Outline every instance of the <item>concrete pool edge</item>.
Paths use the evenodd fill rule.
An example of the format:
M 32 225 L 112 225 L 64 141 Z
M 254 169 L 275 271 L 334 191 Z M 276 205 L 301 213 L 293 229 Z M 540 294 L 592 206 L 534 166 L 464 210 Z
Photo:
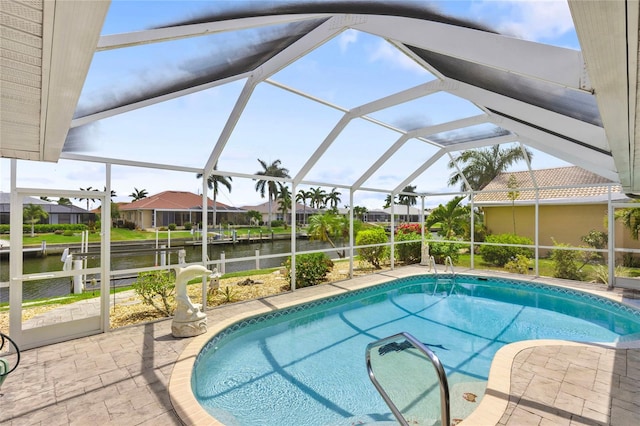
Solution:
M 188 425 L 224 425 L 208 413 L 197 401 L 191 388 L 191 376 L 197 355 L 211 338 L 233 324 L 249 317 L 345 293 L 350 291 L 373 286 L 409 276 L 428 274 L 426 267 L 410 266 L 334 283 L 300 289 L 296 291 L 242 303 L 236 305 L 236 312 L 210 326 L 208 332 L 194 338 L 178 357 L 169 381 L 168 389 L 170 398 L 176 412 L 182 421 Z M 507 408 L 511 383 L 511 372 L 515 358 L 520 351 L 533 347 L 553 345 L 572 346 L 588 346 L 594 344 L 557 340 L 530 340 L 510 344 L 500 349 L 492 361 L 486 393 L 478 406 L 460 425 L 489 424 L 498 424 Z M 468 270 L 455 272 L 467 275 L 499 277 L 564 287 L 598 295 L 624 304 L 622 296 L 595 286 L 585 286 L 586 283 L 573 283 L 569 281 L 527 276 L 489 271 Z M 210 323 L 216 319 L 216 314 L 219 308 L 207 311 Z

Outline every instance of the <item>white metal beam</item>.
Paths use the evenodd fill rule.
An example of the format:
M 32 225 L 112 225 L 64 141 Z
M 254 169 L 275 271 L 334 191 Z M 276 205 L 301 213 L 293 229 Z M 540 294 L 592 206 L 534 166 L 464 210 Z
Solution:
M 223 32 L 244 30 L 258 27 L 282 24 L 323 17 L 328 15 L 305 14 L 303 15 L 279 15 L 255 17 L 251 17 L 221 21 L 177 26 L 125 33 L 107 35 L 100 37 L 96 50 L 101 51 L 152 43 L 168 41 Z
M 163 102 L 226 84 L 249 77 L 251 72 L 239 74 L 223 79 L 174 92 L 168 94 L 121 106 L 85 116 L 74 119 L 71 122 L 70 128 L 74 128 L 117 115 Z
M 609 148 L 606 136 L 603 128 L 580 120 L 545 109 L 461 82 L 457 82 L 453 90 L 447 90 L 452 94 L 463 98 L 475 103 L 520 119 L 538 127 L 548 129 L 553 132 L 584 142 L 599 149 L 608 150 Z
M 583 72 L 584 64 L 580 51 L 542 44 L 488 32 L 425 20 L 388 16 L 367 16 L 366 20 L 358 25 L 357 29 L 402 43 L 513 73 L 535 78 L 570 88 L 584 90 L 592 90 Z

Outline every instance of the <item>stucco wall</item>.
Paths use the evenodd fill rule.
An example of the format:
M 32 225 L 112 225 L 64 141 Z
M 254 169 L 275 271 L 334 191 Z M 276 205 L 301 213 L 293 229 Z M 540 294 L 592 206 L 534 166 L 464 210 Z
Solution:
M 585 244 L 580 239 L 591 230 L 607 232 L 605 219 L 607 214 L 607 204 L 591 204 L 587 205 L 540 205 L 539 210 L 539 245 L 553 246 L 552 236 L 559 243 L 564 243 L 577 246 Z M 516 206 L 514 210 L 509 205 L 499 207 L 484 207 L 486 227 L 491 234 L 513 233 L 513 212 L 515 212 L 516 231 L 518 235 L 525 236 L 534 240 L 535 224 L 535 210 L 533 206 Z M 629 231 L 625 229 L 621 223 L 616 222 L 616 247 L 621 248 L 640 248 L 640 241 L 632 239 Z

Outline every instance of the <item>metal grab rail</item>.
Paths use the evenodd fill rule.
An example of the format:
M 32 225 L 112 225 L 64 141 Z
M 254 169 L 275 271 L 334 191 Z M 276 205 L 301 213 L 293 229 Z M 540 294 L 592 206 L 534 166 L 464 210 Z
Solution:
M 433 267 L 434 274 L 438 275 L 437 274 L 437 271 L 436 264 L 434 256 L 430 256 L 429 259 L 429 270 L 430 272 Z
M 455 273 L 451 257 L 449 256 L 448 255 L 445 259 L 444 266 L 444 271 L 445 273 L 448 269 L 448 266 L 446 265 L 450 265 L 449 266 L 454 279 L 455 277 Z
M 376 378 L 372 368 L 370 352 L 373 347 L 382 345 L 387 342 L 392 342 L 402 338 L 411 343 L 412 346 L 423 354 L 430 360 L 436 371 L 440 385 L 441 415 L 442 421 L 441 425 L 446 426 L 450 425 L 450 399 L 448 382 L 447 377 L 441 362 L 437 356 L 426 346 L 417 340 L 410 334 L 406 332 L 402 332 L 367 344 L 366 353 L 366 362 L 368 374 L 370 379 L 394 415 L 401 425 L 405 426 L 409 425 L 402 414 L 381 385 Z

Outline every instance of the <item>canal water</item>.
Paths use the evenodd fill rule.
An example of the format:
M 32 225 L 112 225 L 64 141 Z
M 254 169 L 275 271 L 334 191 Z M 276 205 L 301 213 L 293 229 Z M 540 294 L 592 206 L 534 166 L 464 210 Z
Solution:
M 269 268 L 282 266 L 287 257 L 285 253 L 291 253 L 291 239 L 262 242 L 227 244 L 212 244 L 208 246 L 208 256 L 211 261 L 219 260 L 223 251 L 226 259 L 225 272 L 235 272 L 245 270 L 251 270 L 256 268 L 255 256 L 256 250 L 260 250 L 260 256 L 279 254 L 284 255 L 272 258 L 260 258 L 260 268 Z M 161 263 L 161 256 L 153 251 L 153 246 L 124 247 L 112 248 L 111 265 L 112 271 L 123 270 L 155 266 Z M 44 298 L 61 297 L 71 293 L 71 282 L 70 277 L 33 281 L 23 282 L 23 301 Z M 24 275 L 62 270 L 63 264 L 60 254 L 51 254 L 44 257 L 25 255 L 23 262 Z M 177 249 L 182 248 L 186 250 L 186 263 L 200 262 L 201 258 L 201 246 L 185 245 L 184 247 L 176 245 L 172 247 L 166 259 L 165 264 L 177 265 L 178 261 Z M 8 256 L 3 256 L 0 260 L 0 283 L 4 283 L 0 291 L 0 303 L 9 301 L 9 288 L 4 286 L 9 283 L 9 261 Z M 297 252 L 330 248 L 329 243 L 299 239 L 296 243 Z M 99 257 L 88 256 L 88 267 L 99 267 Z M 112 280 L 111 285 L 121 285 L 130 283 L 132 279 L 124 280 Z M 232 262 L 232 260 L 245 257 L 255 257 L 249 261 Z M 331 251 L 326 254 L 332 258 L 337 258 L 337 252 Z

